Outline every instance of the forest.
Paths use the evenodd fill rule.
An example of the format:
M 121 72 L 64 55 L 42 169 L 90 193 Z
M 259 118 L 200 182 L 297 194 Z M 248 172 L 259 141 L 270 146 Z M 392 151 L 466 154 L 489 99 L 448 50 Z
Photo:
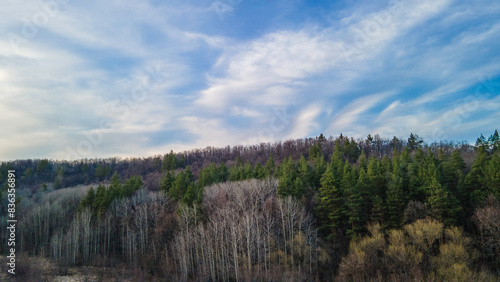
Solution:
M 37 282 L 44 273 L 43 267 L 35 263 L 35 258 L 48 258 L 58 266 L 53 275 L 67 275 L 70 268 L 102 270 L 90 280 L 215 281 L 386 281 L 390 280 L 469 281 L 498 281 L 500 277 L 500 137 L 496 130 L 487 138 L 482 135 L 474 143 L 446 141 L 427 143 L 413 132 L 408 138 L 386 139 L 376 135 L 357 140 L 346 136 L 309 138 L 246 146 L 211 147 L 144 158 L 85 159 L 76 161 L 36 160 L 18 160 L 0 163 L 0 231 L 2 260 L 7 253 L 7 171 L 14 169 L 17 181 L 17 220 L 18 279 Z M 2 273 L 6 264 L 2 262 Z

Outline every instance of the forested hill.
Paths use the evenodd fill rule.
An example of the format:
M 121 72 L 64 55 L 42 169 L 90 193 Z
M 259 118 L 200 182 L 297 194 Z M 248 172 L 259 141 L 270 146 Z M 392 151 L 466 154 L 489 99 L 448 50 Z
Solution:
M 66 162 L 43 160 L 24 160 L 1 163 L 0 175 L 2 186 L 1 225 L 2 253 L 6 252 L 5 213 L 7 207 L 5 197 L 7 170 L 15 170 L 18 180 L 19 248 L 30 256 L 52 257 L 62 269 L 72 266 L 90 266 L 134 270 L 135 278 L 187 280 L 276 280 L 297 278 L 304 280 L 372 280 L 436 279 L 441 280 L 494 280 L 499 277 L 500 265 L 500 137 L 496 130 L 488 139 L 481 135 L 475 145 L 453 142 L 428 143 L 412 133 L 408 139 L 384 139 L 376 135 L 359 141 L 343 136 L 302 139 L 248 146 L 202 149 L 138 159 L 97 159 Z
M 241 162 L 250 163 L 253 167 L 259 164 L 264 165 L 272 155 L 277 166 L 286 158 L 291 157 L 295 161 L 299 160 L 302 155 L 308 160 L 310 155 L 320 153 L 328 163 L 337 144 L 343 147 L 343 157 L 354 163 L 363 151 L 367 158 L 373 157 L 380 159 L 385 156 L 391 159 L 395 149 L 401 153 L 408 145 L 408 140 L 395 138 L 384 139 L 377 135 L 368 137 L 364 140 L 356 140 L 343 136 L 326 138 L 321 135 L 320 137 L 282 141 L 277 141 L 273 143 L 265 143 L 249 146 L 227 146 L 223 148 L 206 147 L 205 149 L 199 149 L 144 158 L 138 158 L 122 159 L 118 158 L 96 159 L 84 159 L 73 161 L 61 161 L 48 159 L 5 161 L 0 163 L 0 184 L 6 180 L 6 171 L 11 168 L 17 171 L 19 184 L 25 188 L 36 190 L 44 184 L 53 185 L 56 189 L 78 185 L 108 181 L 115 172 L 125 179 L 135 175 L 140 175 L 148 189 L 155 190 L 159 188 L 158 179 L 163 176 L 163 171 L 189 166 L 195 177 L 197 177 L 201 169 L 212 163 L 219 164 L 224 163 L 228 168 Z M 430 147 L 434 153 L 442 150 L 446 155 L 458 149 L 469 167 L 475 155 L 475 146 L 470 145 L 466 142 L 444 142 L 430 144 L 418 143 L 419 147 L 425 151 Z M 414 140 L 418 142 L 423 140 Z

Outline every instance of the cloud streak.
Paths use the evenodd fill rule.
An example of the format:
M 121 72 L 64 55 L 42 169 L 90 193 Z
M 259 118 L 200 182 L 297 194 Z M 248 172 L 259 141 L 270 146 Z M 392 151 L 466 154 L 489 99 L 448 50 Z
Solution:
M 284 10 L 281 3 L 243 2 L 221 18 L 210 8 L 213 1 L 169 1 L 162 3 L 155 1 L 126 1 L 93 2 L 62 1 L 55 14 L 38 26 L 35 35 L 29 38 L 23 37 L 23 29 L 43 8 L 41 1 L 10 1 L 0 13 L 0 30 L 8 36 L 0 37 L 0 128 L 4 133 L 0 138 L 0 160 L 27 158 L 68 158 L 68 147 L 74 150 L 90 142 L 92 149 L 71 157 L 143 156 L 200 147 L 258 143 L 272 140 L 344 133 L 359 138 L 376 133 L 386 137 L 404 137 L 413 131 L 428 140 L 445 139 L 473 140 L 482 132 L 490 132 L 497 127 L 500 66 L 497 48 L 500 44 L 500 4 L 482 0 L 469 3 L 448 0 L 432 1 L 393 1 L 384 5 L 366 2 L 346 2 L 339 6 L 322 4 L 312 7 L 305 1 L 294 1 Z M 9 34 L 16 34 L 26 39 L 14 49 Z M 88 136 L 102 134 L 102 141 L 92 143 Z M 259 17 L 263 12 L 260 5 L 266 5 L 265 19 Z

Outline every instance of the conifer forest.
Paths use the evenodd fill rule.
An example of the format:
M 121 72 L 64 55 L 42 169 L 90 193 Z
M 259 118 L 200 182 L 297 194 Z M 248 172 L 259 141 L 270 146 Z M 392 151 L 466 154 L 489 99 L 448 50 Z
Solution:
M 0 249 L 2 268 L 6 268 L 9 236 L 7 225 L 8 191 L 7 171 L 15 171 L 17 179 L 16 218 L 17 281 L 53 281 L 54 277 L 69 275 L 78 269 L 83 281 L 498 281 L 500 277 L 500 137 L 496 130 L 488 137 L 480 136 L 475 144 L 447 141 L 428 143 L 416 134 L 402 139 L 368 135 L 364 140 L 344 136 L 307 138 L 244 146 L 211 147 L 144 158 L 117 158 L 58 161 L 46 159 L 28 159 L 1 163 Z M 50 263 L 50 270 L 42 262 Z

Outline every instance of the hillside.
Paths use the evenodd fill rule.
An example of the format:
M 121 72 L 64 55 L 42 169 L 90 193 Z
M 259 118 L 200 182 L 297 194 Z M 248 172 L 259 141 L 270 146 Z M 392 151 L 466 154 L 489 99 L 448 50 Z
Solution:
M 115 269 L 129 278 L 171 280 L 370 280 L 438 279 L 495 280 L 500 276 L 500 222 L 500 142 L 497 131 L 488 138 L 479 138 L 475 146 L 462 142 L 444 142 L 427 144 L 413 133 L 407 140 L 381 138 L 377 135 L 358 141 L 344 136 L 301 139 L 248 146 L 202 149 L 138 159 L 99 159 L 74 161 L 22 160 L 1 163 L 2 202 L 1 209 L 1 254 L 7 254 L 7 170 L 14 170 L 17 182 L 16 212 L 18 221 L 16 249 L 26 257 L 52 259 L 58 268 L 50 273 L 61 275 L 74 268 Z M 25 270 L 26 279 L 35 279 L 37 271 Z

